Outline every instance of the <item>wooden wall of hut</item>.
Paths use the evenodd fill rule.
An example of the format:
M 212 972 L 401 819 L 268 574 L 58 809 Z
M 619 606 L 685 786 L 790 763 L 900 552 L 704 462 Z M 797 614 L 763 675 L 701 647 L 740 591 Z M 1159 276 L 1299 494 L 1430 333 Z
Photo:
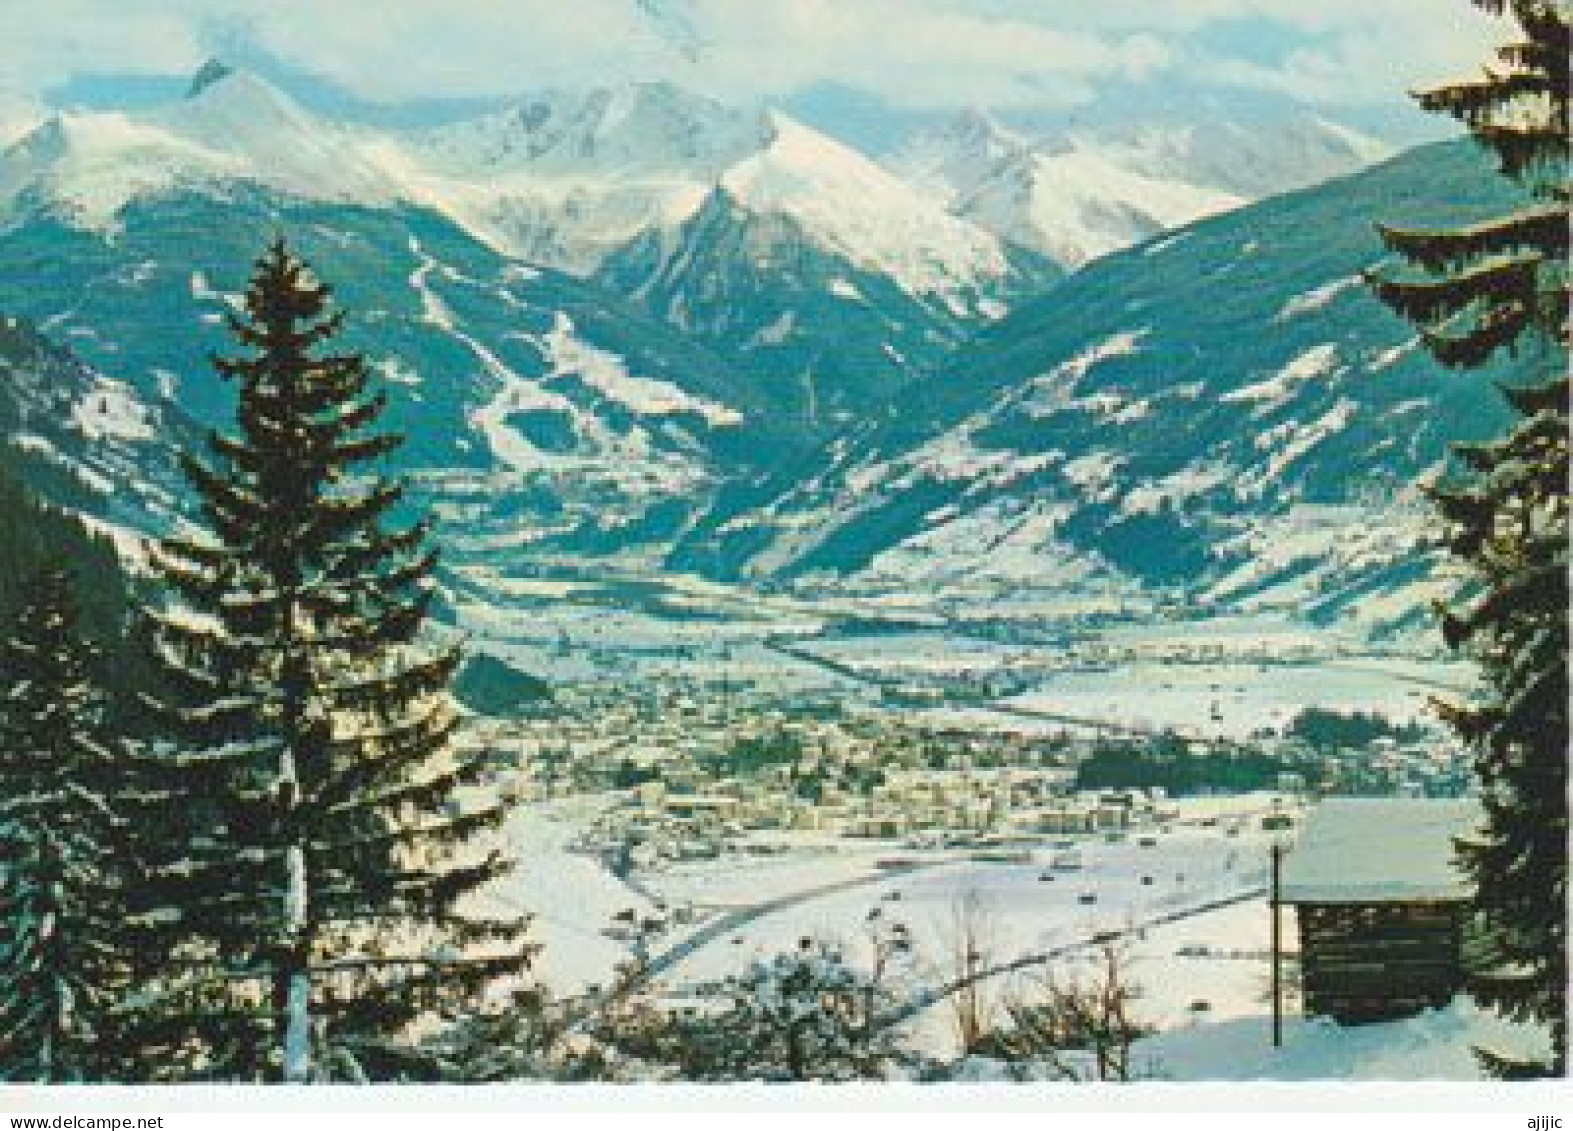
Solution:
M 1296 906 L 1301 945 L 1301 968 L 1305 1011 L 1351 1024 L 1395 1019 L 1447 1004 L 1462 985 L 1460 949 L 1463 907 L 1455 901 L 1358 904 L 1303 904 Z

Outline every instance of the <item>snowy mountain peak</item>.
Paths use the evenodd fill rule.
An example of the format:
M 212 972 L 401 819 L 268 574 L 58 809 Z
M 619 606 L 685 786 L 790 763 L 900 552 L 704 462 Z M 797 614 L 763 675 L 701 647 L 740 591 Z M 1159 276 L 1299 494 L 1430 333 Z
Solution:
M 1046 255 L 1070 269 L 1163 231 L 1252 200 L 1351 173 L 1389 155 L 1386 147 L 1358 133 L 1302 112 L 1246 123 L 1220 118 L 1205 123 L 1149 121 L 1062 130 L 1032 142 L 977 111 L 967 111 L 912 139 L 887 161 L 892 171 L 922 191 L 945 200 L 951 211 L 1012 242 Z
M 193 75 L 186 93 L 187 99 L 197 97 L 212 85 L 222 81 L 234 72 L 232 67 L 217 58 L 208 58 Z
M 997 239 L 972 224 L 951 215 L 867 157 L 779 112 L 768 114 L 772 140 L 762 151 L 730 168 L 721 180 L 721 190 L 750 212 L 788 215 L 816 238 L 861 267 L 885 274 L 910 294 L 953 296 L 960 290 L 1003 277 L 1009 266 Z
M 88 228 L 114 227 L 121 209 L 131 200 L 180 188 L 198 188 L 237 181 L 252 182 L 302 198 L 384 204 L 403 197 L 403 188 L 368 135 L 315 117 L 282 91 L 253 74 L 217 63 L 203 67 L 186 98 L 139 112 L 84 112 L 58 115 L 0 154 L 0 208 L 44 203 Z
M 892 172 L 924 193 L 953 205 L 970 195 L 991 178 L 1004 174 L 1004 166 L 1031 159 L 1031 147 L 1026 139 L 1002 126 L 985 111 L 973 108 L 961 111 L 935 128 L 919 133 L 887 159 L 887 164 Z
M 961 110 L 935 131 L 935 136 L 953 151 L 959 153 L 965 152 L 990 162 L 1004 156 L 1012 155 L 1029 148 L 1030 144 L 1025 137 L 1005 127 L 986 111 L 976 108 Z
M 188 140 L 196 140 L 259 166 L 258 172 L 266 174 L 265 164 L 257 158 L 274 157 L 287 147 L 311 147 L 314 141 L 332 140 L 342 129 L 313 115 L 282 90 L 249 71 L 231 68 L 217 62 L 211 70 L 206 65 L 197 77 L 210 76 L 200 85 L 195 79 L 186 98 L 152 112 L 147 118 Z M 273 136 L 283 130 L 285 137 Z
M 761 144 L 765 135 L 759 115 L 725 106 L 662 81 L 600 88 L 577 94 L 551 93 L 520 101 L 500 111 L 436 130 L 415 142 L 432 165 L 450 174 L 532 174 L 543 177 L 562 177 L 599 172 L 684 174 L 711 177 Z

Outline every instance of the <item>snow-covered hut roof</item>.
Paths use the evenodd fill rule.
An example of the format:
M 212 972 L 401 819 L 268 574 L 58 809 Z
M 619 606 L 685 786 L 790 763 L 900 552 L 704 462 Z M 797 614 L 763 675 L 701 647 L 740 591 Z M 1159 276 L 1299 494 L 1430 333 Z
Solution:
M 1284 862 L 1280 892 L 1284 903 L 1360 903 L 1466 899 L 1471 894 L 1468 879 L 1456 863 L 1454 841 L 1474 831 L 1482 815 L 1477 801 L 1404 798 L 1336 798 L 1323 801 L 1311 814 L 1298 841 Z

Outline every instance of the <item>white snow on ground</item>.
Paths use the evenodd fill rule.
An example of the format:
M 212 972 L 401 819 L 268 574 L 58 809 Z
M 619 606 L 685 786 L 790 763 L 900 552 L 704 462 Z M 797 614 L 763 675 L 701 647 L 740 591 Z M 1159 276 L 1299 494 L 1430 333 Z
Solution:
M 1322 286 L 1289 299 L 1275 316 L 1274 322 L 1282 322 L 1299 315 L 1321 310 L 1343 292 L 1360 285 L 1361 281 L 1360 276 L 1347 276 L 1335 280 Z
M 949 519 L 933 520 L 933 525 L 878 555 L 858 575 L 859 580 L 871 584 L 929 585 L 964 582 L 979 577 L 992 587 L 1014 582 L 1039 588 L 1060 587 L 1068 589 L 1101 573 L 1096 560 L 1055 537 L 1055 530 L 1071 508 L 1044 500 L 1026 505 L 1004 498 Z
M 894 637 L 883 636 L 832 638 L 805 644 L 804 649 L 856 668 L 866 665 L 872 670 L 880 672 L 973 672 L 997 670 L 1023 654 L 1023 650 L 1013 645 L 985 639 L 972 639 L 933 632 L 913 632 Z
M 1119 332 L 1095 344 L 1031 381 L 1032 397 L 1022 405 L 1028 415 L 1036 417 L 1046 416 L 1065 407 L 1070 403 L 1075 387 L 1095 366 L 1110 359 L 1135 353 L 1149 329 Z
M 1259 1015 L 1270 1006 L 1271 964 L 1271 910 L 1265 895 L 1147 930 L 1129 943 L 1129 977 L 1141 992 L 1134 1011 L 1139 1020 L 1164 1031 L 1213 1024 Z M 1298 954 L 1298 945 L 1291 911 L 1283 912 L 1281 942 L 1286 960 Z M 1253 839 L 1248 850 L 1260 857 L 1264 851 L 1261 839 Z
M 994 1011 L 1009 997 L 1030 996 L 1045 970 L 1062 979 L 1087 975 L 1100 933 L 1115 932 L 1131 980 L 1142 988 L 1138 1018 L 1166 1030 L 1253 1016 L 1262 1012 L 1268 981 L 1269 915 L 1264 895 L 1267 843 L 1258 818 L 1276 806 L 1272 795 L 1177 800 L 1182 820 L 1167 831 L 1132 830 L 1115 839 L 1099 833 L 1052 840 L 1028 864 L 975 861 L 963 850 L 911 850 L 892 842 L 842 842 L 828 856 L 825 843 L 799 834 L 776 834 L 776 842 L 803 841 L 793 855 L 756 861 L 732 857 L 640 877 L 672 899 L 731 909 L 726 928 L 665 973 L 662 981 L 675 988 L 709 983 L 812 936 L 843 944 L 854 961 L 868 961 L 871 933 L 901 922 L 913 938 L 914 954 L 891 982 L 899 998 L 909 1001 L 954 979 L 958 946 L 970 914 L 980 969 L 989 970 L 1029 957 L 1048 960 L 988 976 L 982 997 Z M 922 1006 L 907 1027 L 906 1042 L 934 1055 L 951 1058 L 959 1052 L 947 998 Z M 897 874 L 870 866 L 880 854 L 918 862 L 917 870 Z M 1293 930 L 1286 915 L 1284 940 L 1292 953 Z
M 1224 393 L 1219 399 L 1227 403 L 1251 402 L 1254 406 L 1251 414 L 1253 418 L 1263 416 L 1291 401 L 1302 386 L 1313 381 L 1322 381 L 1334 373 L 1337 356 L 1336 344 L 1324 343 L 1309 348 L 1294 358 L 1275 374 L 1267 379 Z
M 533 938 L 545 945 L 536 969 L 545 983 L 563 994 L 606 981 L 627 950 L 605 930 L 625 908 L 647 913 L 653 905 L 635 888 L 657 892 L 671 907 L 691 906 L 699 918 L 654 947 L 656 955 L 709 925 L 721 925 L 659 975 L 668 991 L 707 984 L 812 936 L 842 943 L 855 963 L 867 960 L 871 932 L 900 921 L 913 937 L 916 952 L 891 983 L 904 999 L 947 983 L 956 973 L 957 945 L 969 905 L 981 968 L 990 969 L 1024 957 L 1044 954 L 1049 961 L 985 978 L 982 1001 L 993 1012 L 1011 998 L 1030 1000 L 1046 971 L 1061 982 L 1097 976 L 1097 935 L 1114 931 L 1128 981 L 1140 991 L 1132 1014 L 1160 1031 L 1135 1046 L 1138 1076 L 1150 1080 L 1350 1079 L 1480 1079 L 1471 1048 L 1480 1045 L 1531 1055 L 1544 1052 L 1541 1037 L 1458 1000 L 1446 1009 L 1391 1023 L 1346 1028 L 1300 1016 L 1292 997 L 1286 1001 L 1283 1049 L 1269 1043 L 1270 913 L 1264 894 L 1268 837 L 1258 819 L 1276 806 L 1272 794 L 1174 800 L 1179 819 L 1166 830 L 1132 829 L 1116 840 L 1100 833 L 1067 837 L 1036 850 L 1032 864 L 977 861 L 962 850 L 910 850 L 892 842 L 841 840 L 805 833 L 760 834 L 784 855 L 738 854 L 636 875 L 633 888 L 609 875 L 596 859 L 570 850 L 576 831 L 612 802 L 606 798 L 573 798 L 521 807 L 505 826 L 503 836 L 522 868 L 485 893 L 486 911 L 533 913 Z M 908 1025 L 907 1042 L 936 1056 L 959 1053 L 948 1003 L 943 998 L 923 1008 Z M 1297 950 L 1293 911 L 1285 909 L 1281 926 L 1288 971 Z M 877 867 L 886 856 L 918 861 L 917 870 L 897 873 Z
M 1362 593 L 1358 587 L 1373 574 L 1405 560 L 1424 560 L 1428 553 L 1434 554 L 1435 534 L 1430 507 L 1418 493 L 1407 490 L 1394 499 L 1355 506 L 1299 503 L 1279 514 L 1240 522 L 1237 534 L 1217 541 L 1214 552 L 1224 559 L 1240 563 L 1211 586 L 1201 598 L 1208 603 L 1225 603 L 1245 611 L 1276 610 L 1293 614 L 1351 591 L 1359 596 L 1342 616 L 1346 631 L 1372 632 L 1411 620 L 1435 600 L 1453 598 L 1463 582 L 1458 573 L 1445 567 L 1376 593 Z
M 76 518 L 94 534 L 110 539 L 115 546 L 120 561 L 134 571 L 142 571 L 147 567 L 149 560 L 149 538 L 145 535 L 119 524 L 100 519 L 85 513 L 77 513 Z
M 672 903 L 687 903 L 709 908 L 744 908 L 825 885 L 878 876 L 876 861 L 891 854 L 889 846 L 881 843 L 858 843 L 826 837 L 797 836 L 777 838 L 777 843 L 792 845 L 793 850 L 787 855 L 729 859 L 722 865 L 712 862 L 673 865 L 656 875 L 642 878 Z
M 1245 202 L 1243 198 L 1223 190 L 1192 183 L 1181 169 L 1146 147 L 1073 134 L 1039 146 L 978 111 L 967 111 L 947 124 L 919 134 L 889 158 L 890 167 L 925 194 L 945 201 L 952 211 L 1016 243 L 1035 250 L 1070 268 L 1167 229 Z
M 1175 506 L 1214 489 L 1226 483 L 1238 473 L 1234 468 L 1226 464 L 1196 461 L 1177 472 L 1150 482 L 1138 484 L 1127 491 L 1120 503 L 1120 514 L 1133 515 L 1161 512 L 1165 506 Z
M 1148 176 L 1134 169 L 1117 154 L 1075 141 L 1055 153 L 1035 153 L 1018 159 L 1018 171 L 1014 177 L 999 177 L 981 186 L 964 204 L 961 214 L 983 226 L 1045 254 L 1070 269 L 1160 231 L 1243 205 L 1243 198 L 1217 190 Z
M 7 150 L 0 165 L 0 201 L 12 199 L 36 186 L 69 200 L 74 218 L 86 225 L 107 227 L 127 199 L 137 194 L 162 190 L 177 177 L 191 170 L 200 170 L 210 175 L 238 174 L 241 168 L 232 158 L 189 140 L 171 136 L 157 126 L 118 112 L 76 116 L 56 116 L 36 128 Z
M 635 83 L 579 94 L 559 92 L 443 127 L 421 131 L 378 130 L 321 119 L 252 73 L 231 70 L 179 101 L 135 113 L 72 112 L 38 125 L 0 158 L 0 206 L 35 191 L 63 201 L 76 223 L 111 229 L 122 206 L 140 196 L 191 185 L 222 193 L 225 181 L 250 180 L 301 198 L 383 205 L 405 200 L 436 209 L 504 253 L 588 274 L 609 254 L 645 232 L 669 233 L 694 214 L 718 185 L 753 212 L 785 215 L 799 222 L 813 239 L 864 266 L 886 273 L 913 295 L 936 298 L 958 313 L 998 315 L 978 308 L 977 287 L 1003 277 L 1008 265 L 999 237 L 947 212 L 942 204 L 914 190 L 862 155 L 783 115 L 730 108 L 663 83 Z
M 1184 125 L 1155 121 L 1123 127 L 1091 125 L 1032 139 L 1000 125 L 984 112 L 970 110 L 917 134 L 885 159 L 890 167 L 926 194 L 946 201 L 952 210 L 1018 244 L 1037 249 L 1068 267 L 1246 201 L 1310 185 L 1352 172 L 1390 154 L 1386 146 L 1333 123 L 1309 117 L 1245 123 L 1207 116 L 1207 122 Z M 1156 241 L 1145 252 L 1158 254 L 1183 234 Z
M 644 416 L 681 412 L 697 414 L 713 425 L 729 425 L 740 419 L 731 409 L 690 395 L 668 383 L 632 376 L 621 359 L 579 339 L 568 316 L 559 311 L 552 330 L 538 338 L 520 334 L 538 347 L 550 368 L 537 379 L 526 377 L 505 363 L 494 351 L 461 328 L 447 304 L 432 284 L 432 277 L 451 277 L 453 270 L 430 255 L 413 235 L 407 244 L 418 263 L 407 279 L 421 303 L 423 320 L 440 328 L 467 349 L 497 386 L 486 403 L 469 411 L 469 422 L 483 437 L 502 466 L 521 473 L 572 473 L 601 479 L 632 495 L 691 490 L 708 475 L 701 463 L 683 452 L 656 452 L 646 431 L 637 425 L 619 432 L 551 386 L 555 382 L 575 381 Z M 529 411 L 557 414 L 574 440 L 568 452 L 547 451 L 532 443 L 510 423 L 511 416 Z
M 1138 1043 L 1136 1053 L 1144 1077 L 1177 1080 L 1354 1080 L 1377 1081 L 1450 1080 L 1477 1081 L 1487 1079 L 1473 1053 L 1477 1046 L 1526 1057 L 1545 1057 L 1548 1044 L 1542 1033 L 1503 1020 L 1461 996 L 1447 1007 L 1397 1021 L 1344 1028 L 1324 1018 L 1286 1017 L 1283 1048 L 1272 1047 L 1269 1017 L 1262 1015 L 1159 1034 Z
M 146 441 L 154 438 L 155 430 L 148 411 L 131 387 L 121 382 L 99 376 L 90 390 L 72 407 L 71 422 L 89 440 L 115 439 L 133 441 Z
M 397 184 L 369 154 L 365 134 L 314 118 L 285 95 L 252 76 L 237 73 L 204 89 L 199 95 L 142 113 L 74 113 L 55 116 L 21 139 L 0 161 L 0 202 L 39 188 L 68 202 L 75 221 L 95 227 L 112 227 L 123 204 L 140 195 L 164 191 L 175 185 L 248 177 L 287 192 L 317 199 L 350 199 L 369 204 L 391 203 L 400 193 Z
M 21 432 L 13 434 L 9 438 L 10 444 L 19 451 L 30 452 L 54 459 L 58 462 L 64 462 L 64 458 L 48 438 L 31 433 Z
M 1368 366 L 1370 372 L 1375 373 L 1390 367 L 1405 356 L 1415 350 L 1420 344 L 1421 339 L 1416 336 L 1396 346 L 1385 349 L 1375 356 Z
M 584 418 L 567 398 L 520 375 L 501 361 L 494 353 L 469 335 L 449 331 L 471 350 L 486 372 L 498 382 L 497 390 L 484 406 L 471 412 L 470 421 L 486 439 L 492 452 L 501 463 L 518 471 L 532 471 L 561 466 L 572 462 L 564 457 L 538 449 L 508 423 L 510 417 L 518 413 L 533 411 L 560 413 L 570 421 L 576 435 Z
M 191 297 L 199 301 L 220 302 L 237 311 L 241 310 L 244 305 L 243 296 L 237 292 L 224 292 L 217 290 L 212 286 L 204 272 L 194 271 L 190 274 L 189 287 Z
M 368 134 L 319 119 L 282 92 L 254 75 L 238 70 L 189 97 L 153 112 L 149 117 L 173 136 L 224 153 L 230 162 L 243 166 L 249 174 L 296 195 L 379 204 L 392 203 L 400 194 L 400 189 L 367 151 Z
M 1134 1021 L 1176 1038 L 1263 1020 L 1260 1028 L 1249 1028 L 1265 1045 L 1270 1040 L 1263 1016 L 1270 1007 L 1271 912 L 1264 895 L 1126 934 L 1116 945 L 1126 982 L 1138 992 L 1130 1010 Z M 984 999 L 997 1009 L 1003 1000 L 1031 1000 L 1047 976 L 1060 984 L 1091 980 L 1101 975 L 1100 947 L 1085 947 L 1047 965 L 1007 975 L 986 984 Z M 940 1003 L 923 1018 L 919 1031 L 931 1052 L 950 1058 L 962 1051 L 947 1027 L 946 1007 Z M 1298 947 L 1291 913 L 1285 911 L 1281 926 L 1285 970 L 1289 970 Z M 1165 1074 L 1156 1057 L 1144 1053 L 1139 1059 L 1141 1075 L 1162 1078 Z M 1251 839 L 1242 851 L 1253 854 L 1253 868 L 1264 850 L 1259 839 Z M 1148 1038 L 1139 1046 L 1145 1049 L 1156 1038 Z M 1285 1013 L 1295 1013 L 1291 1002 Z
M 652 416 L 691 414 L 699 416 L 712 426 L 718 427 L 738 424 L 742 418 L 736 411 L 712 401 L 697 397 L 670 383 L 631 375 L 622 358 L 586 343 L 576 335 L 571 318 L 559 310 L 552 329 L 541 340 L 552 371 L 546 379 L 573 378 L 596 390 L 606 397 L 638 414 Z
M 416 292 L 422 306 L 422 321 L 450 332 L 455 331 L 455 320 L 446 303 L 433 289 L 428 280 L 433 271 L 441 272 L 443 268 L 440 263 L 424 251 L 418 239 L 412 235 L 408 241 L 408 248 L 417 258 L 417 266 L 408 277 L 408 283 Z
M 855 950 L 865 942 L 869 924 L 899 920 L 912 932 L 917 955 L 914 973 L 919 984 L 933 987 L 951 977 L 958 914 L 967 900 L 976 900 L 986 954 L 985 966 L 1087 939 L 1101 931 L 1120 931 L 1157 917 L 1253 890 L 1262 884 L 1266 855 L 1260 832 L 1247 820 L 1241 833 L 1228 837 L 1224 823 L 1209 828 L 1182 826 L 1155 836 L 1154 847 L 1142 846 L 1135 831 L 1112 843 L 1100 835 L 1065 839 L 1073 850 L 1042 849 L 1032 864 L 977 862 L 960 853 L 918 854 L 886 841 L 883 854 L 934 863 L 907 874 L 880 873 L 868 867 L 869 854 L 858 850 L 840 868 L 824 871 L 782 868 L 751 873 L 752 885 L 737 879 L 735 861 L 716 862 L 707 872 L 697 868 L 674 878 L 661 872 L 642 879 L 655 889 L 698 903 L 710 902 L 709 891 L 758 903 L 805 891 L 812 896 L 743 925 L 680 963 L 670 974 L 674 981 L 704 980 L 727 974 L 752 958 L 791 947 L 805 935 L 838 939 Z M 861 864 L 869 883 L 813 896 L 816 888 L 836 881 Z M 1271 798 L 1259 795 L 1241 801 L 1240 809 L 1253 814 L 1270 810 Z M 1051 866 L 1058 856 L 1074 856 L 1076 869 L 1058 870 Z
M 1056 453 L 1022 455 L 1016 451 L 980 448 L 973 437 L 975 421 L 969 421 L 919 447 L 895 465 L 875 465 L 864 472 L 849 477 L 849 485 L 854 493 L 862 494 L 882 476 L 901 474 L 892 484 L 892 489 L 900 489 L 916 482 L 920 476 L 938 482 L 968 481 L 981 486 L 1002 488 L 1063 458 Z
M 422 382 L 421 374 L 398 357 L 390 356 L 373 362 L 373 367 L 383 379 L 391 383 L 410 386 L 417 386 Z
M 1100 416 L 1109 424 L 1129 423 L 1146 417 L 1152 410 L 1152 402 L 1144 398 L 1131 399 L 1112 392 L 1103 392 L 1071 402 L 1068 407 Z
M 1156 620 L 1111 625 L 1100 634 L 1103 639 L 1123 650 L 1153 657 L 1172 655 L 1210 645 L 1228 650 L 1232 655 L 1279 656 L 1293 650 L 1352 645 L 1354 641 L 1341 637 L 1337 630 L 1307 624 L 1281 615 L 1258 614 L 1254 615 L 1222 615 L 1181 619 Z
M 607 802 L 579 797 L 558 802 L 518 807 L 502 830 L 507 850 L 519 867 L 477 898 L 485 912 L 505 914 L 516 912 L 531 916 L 531 940 L 542 945 L 534 970 L 541 982 L 566 995 L 594 984 L 606 985 L 617 963 L 627 956 L 626 946 L 603 933 L 620 911 L 632 908 L 645 915 L 652 909 L 649 901 L 611 875 L 598 860 L 568 849 L 580 829 Z
M 1106 497 L 1111 488 L 1111 481 L 1115 472 L 1125 461 L 1123 457 L 1104 451 L 1092 451 L 1064 464 L 1063 473 L 1067 479 L 1081 489 L 1090 500 L 1098 500 Z
M 590 273 L 608 254 L 646 231 L 668 232 L 694 214 L 724 169 L 758 150 L 769 137 L 759 113 L 730 108 L 662 83 L 634 83 L 603 90 L 545 93 L 533 99 L 389 143 L 416 198 L 449 214 L 471 231 L 504 251 L 580 273 Z
M 864 297 L 854 285 L 844 278 L 838 277 L 831 280 L 828 286 L 829 292 L 838 297 L 853 301 L 864 301 Z
M 1377 711 L 1395 720 L 1430 719 L 1429 698 L 1438 692 L 1437 684 L 1408 676 L 1402 668 L 1390 669 L 1372 662 L 1325 660 L 1312 663 L 1129 663 L 1112 670 L 1069 671 L 1053 675 L 1036 690 L 1010 700 L 1013 705 L 1083 719 L 1119 721 L 1149 728 L 1172 728 L 1186 735 L 1244 737 L 1264 727 L 1282 728 L 1305 706 L 1315 705 L 1346 711 Z
M 1255 439 L 1257 450 L 1271 453 L 1264 469 L 1257 476 L 1242 476 L 1236 493 L 1242 499 L 1263 493 L 1293 464 L 1327 438 L 1346 427 L 1358 411 L 1358 405 L 1351 399 L 1343 398 L 1319 418 L 1306 424 L 1291 421 L 1264 432 Z

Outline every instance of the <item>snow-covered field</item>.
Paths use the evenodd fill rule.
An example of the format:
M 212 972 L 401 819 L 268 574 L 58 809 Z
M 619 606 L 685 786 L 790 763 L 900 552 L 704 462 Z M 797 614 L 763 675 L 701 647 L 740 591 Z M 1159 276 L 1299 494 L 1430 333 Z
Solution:
M 1424 666 L 1405 661 L 1328 659 L 1311 662 L 1278 664 L 1235 662 L 1183 664 L 1139 661 L 1105 670 L 1068 671 L 1053 674 L 1035 690 L 1009 700 L 1013 706 L 1075 718 L 1122 722 L 1148 728 L 1170 728 L 1199 735 L 1241 737 L 1263 728 L 1282 729 L 1304 707 L 1317 706 L 1344 711 L 1378 712 L 1398 722 L 1434 718 L 1428 705 L 1432 695 L 1456 695 L 1467 687 L 1465 670 L 1455 665 Z
M 1216 1017 L 1245 1013 L 1266 967 L 1262 959 L 1175 956 L 1186 945 L 1222 951 L 1265 948 L 1265 910 L 1260 899 L 1190 918 L 1190 910 L 1262 890 L 1267 845 L 1251 816 L 1267 810 L 1272 800 L 1260 796 L 1186 802 L 1185 820 L 1168 831 L 1131 830 L 1116 841 L 1103 834 L 1056 839 L 1035 850 L 1032 863 L 987 862 L 959 850 L 912 851 L 899 845 L 776 836 L 777 845 L 799 841 L 795 848 L 770 856 L 735 855 L 636 875 L 632 886 L 610 875 L 595 858 L 570 850 L 575 834 L 606 802 L 581 798 L 521 807 L 506 829 L 508 846 L 521 862 L 518 871 L 491 893 L 490 907 L 531 913 L 543 949 L 537 972 L 553 989 L 568 993 L 607 980 L 627 949 L 604 933 L 617 913 L 631 908 L 648 914 L 656 897 L 672 908 L 693 907 L 697 918 L 655 947 L 683 953 L 663 971 L 663 981 L 674 988 L 721 978 L 810 936 L 840 942 L 851 955 L 866 957 L 871 930 L 902 922 L 913 938 L 914 954 L 903 979 L 911 993 L 940 986 L 956 974 L 954 956 L 960 932 L 973 931 L 983 969 L 1087 942 L 1107 931 L 1126 936 L 1138 977 L 1157 969 L 1151 1001 L 1164 1024 L 1183 1022 L 1200 991 L 1179 986 L 1206 983 Z M 919 1023 L 925 1045 L 944 1046 L 943 1008 Z M 916 865 L 909 870 L 882 869 L 878 862 L 894 856 Z M 687 954 L 682 944 L 697 933 L 706 940 Z
M 991 641 L 934 632 L 921 632 L 887 636 L 865 636 L 815 641 L 811 649 L 815 654 L 858 668 L 866 666 L 887 673 L 924 672 L 982 672 L 993 671 L 1034 657 L 1034 650 Z
M 577 993 L 589 985 L 606 984 L 618 962 L 627 955 L 624 945 L 603 934 L 618 913 L 630 908 L 647 915 L 652 906 L 642 895 L 610 874 L 596 858 L 571 851 L 569 846 L 582 829 L 607 803 L 597 798 L 572 798 L 564 801 L 521 807 L 513 814 L 502 831 L 506 850 L 517 863 L 515 870 L 487 892 L 482 905 L 488 913 L 529 915 L 532 923 L 531 939 L 542 947 L 534 969 L 539 981 L 562 994 Z
M 994 863 L 887 848 L 886 855 L 913 858 L 921 865 L 912 872 L 882 875 L 867 867 L 868 883 L 799 902 L 738 928 L 725 946 L 704 949 L 674 970 L 675 977 L 701 979 L 723 975 L 746 959 L 788 948 L 804 936 L 839 939 L 855 949 L 872 921 L 899 919 L 908 926 L 930 978 L 947 978 L 958 918 L 972 902 L 979 929 L 988 935 L 988 962 L 1003 962 L 1109 931 L 1119 931 L 1163 915 L 1261 886 L 1266 857 L 1260 838 L 1253 833 L 1228 838 L 1220 828 L 1153 834 L 1154 847 L 1140 847 L 1136 833 L 1114 844 L 1097 837 L 1064 838 L 1073 848 L 1039 850 L 1032 863 Z M 754 903 L 847 878 L 848 868 L 752 873 L 728 861 L 718 864 L 704 883 L 692 871 L 670 886 L 663 875 L 650 878 L 652 888 L 698 902 L 737 902 L 740 890 L 755 889 Z M 1052 867 L 1055 858 L 1063 858 L 1061 870 Z
M 1544 1057 L 1548 1047 L 1540 1034 L 1481 1009 L 1462 995 L 1445 1008 L 1398 1021 L 1344 1028 L 1324 1018 L 1286 1017 L 1281 1048 L 1272 1047 L 1269 1017 L 1262 1014 L 1162 1033 L 1139 1042 L 1135 1054 L 1139 1071 L 1144 1078 L 1164 1080 L 1347 1080 L 1404 1082 L 1420 1080 L 1476 1081 L 1486 1079 L 1474 1054 L 1478 1046 L 1529 1058 Z
M 554 991 L 570 994 L 607 981 L 628 948 L 605 933 L 617 913 L 691 907 L 695 917 L 654 945 L 661 987 L 676 995 L 735 973 L 810 936 L 840 943 L 854 961 L 867 962 L 873 935 L 902 922 L 914 943 L 912 956 L 897 968 L 892 985 L 917 1007 L 905 1024 L 905 1043 L 946 1059 L 960 1054 L 949 999 L 920 1000 L 957 976 L 959 955 L 970 945 L 985 977 L 982 999 L 995 1014 L 1007 999 L 1030 1000 L 1046 975 L 1062 983 L 1096 977 L 1100 938 L 1118 947 L 1127 980 L 1139 990 L 1132 1016 L 1158 1030 L 1135 1047 L 1138 1076 L 1159 1080 L 1340 1079 L 1480 1079 L 1471 1048 L 1479 1044 L 1533 1053 L 1541 1038 L 1459 1000 L 1448 1008 L 1399 1022 L 1345 1029 L 1286 1008 L 1282 1049 L 1270 1044 L 1270 912 L 1264 892 L 1268 840 L 1254 818 L 1273 806 L 1269 795 L 1181 800 L 1181 819 L 1165 832 L 1130 830 L 1118 840 L 1092 834 L 1052 841 L 1036 849 L 1032 864 L 978 861 L 962 850 L 912 850 L 895 845 L 775 833 L 775 855 L 734 854 L 618 880 L 594 858 L 571 850 L 576 833 L 606 807 L 607 799 L 582 797 L 523 806 L 504 831 L 521 868 L 489 894 L 490 909 L 531 913 L 542 951 L 536 973 Z M 1283 912 L 1284 953 L 1291 959 L 1296 948 L 1292 911 Z M 981 1063 L 965 1070 L 980 1079 L 998 1078 L 999 1066 Z M 893 856 L 916 865 L 898 873 L 878 866 Z

